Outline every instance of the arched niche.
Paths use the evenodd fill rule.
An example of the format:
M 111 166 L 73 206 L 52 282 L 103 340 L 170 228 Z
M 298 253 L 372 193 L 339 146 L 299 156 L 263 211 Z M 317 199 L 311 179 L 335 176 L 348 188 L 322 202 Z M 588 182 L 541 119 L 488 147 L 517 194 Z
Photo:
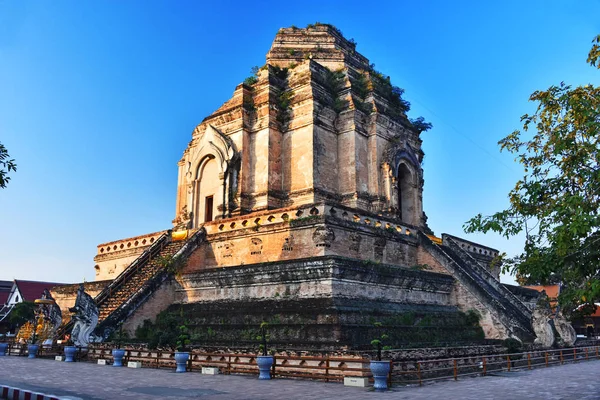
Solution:
M 397 194 L 398 203 L 397 207 L 399 219 L 408 224 L 415 225 L 416 223 L 415 215 L 416 203 L 416 187 L 414 170 L 412 170 L 406 162 L 400 162 L 398 168 L 396 176 L 397 188 L 398 193 Z
M 214 220 L 218 214 L 218 205 L 223 204 L 223 182 L 222 182 L 219 163 L 214 155 L 208 154 L 199 161 L 196 170 L 194 184 L 195 187 L 192 201 L 193 205 L 192 208 L 195 222 L 195 226 Z
M 239 155 L 232 140 L 213 126 L 200 124 L 194 132 L 192 141 L 188 146 L 179 165 L 179 184 L 177 206 L 177 214 L 173 222 L 176 227 L 197 228 L 206 222 L 229 216 L 234 208 L 240 164 Z
M 420 185 L 422 172 L 419 160 L 410 146 L 397 144 L 388 148 L 385 153 L 386 161 L 382 170 L 385 174 L 391 175 L 391 179 L 387 181 L 388 189 L 386 195 L 389 199 L 391 208 L 396 211 L 396 214 L 401 221 L 407 224 L 418 226 L 420 223 L 422 213 L 422 209 L 420 197 L 421 189 Z

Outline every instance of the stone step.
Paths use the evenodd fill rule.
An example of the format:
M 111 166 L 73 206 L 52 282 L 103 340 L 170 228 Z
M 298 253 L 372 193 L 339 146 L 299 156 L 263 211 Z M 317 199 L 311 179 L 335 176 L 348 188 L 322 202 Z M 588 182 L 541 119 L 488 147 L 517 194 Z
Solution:
M 127 281 L 123 282 L 120 287 L 116 288 L 99 306 L 99 320 L 102 321 L 108 317 L 132 296 L 142 287 L 158 273 L 164 268 L 158 264 L 156 257 L 146 263 L 138 268 Z M 159 254 L 159 257 L 172 256 L 184 246 L 186 242 L 171 243 L 164 247 Z

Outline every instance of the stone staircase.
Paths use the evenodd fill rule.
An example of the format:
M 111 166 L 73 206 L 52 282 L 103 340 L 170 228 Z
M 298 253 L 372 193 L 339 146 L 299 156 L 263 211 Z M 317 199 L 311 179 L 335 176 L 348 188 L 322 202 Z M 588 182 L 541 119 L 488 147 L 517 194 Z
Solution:
M 451 237 L 445 238 L 441 245 L 434 242 L 424 234 L 420 233 L 421 242 L 433 257 L 439 262 L 464 286 L 483 304 L 488 308 L 507 329 L 511 334 L 522 340 L 531 341 L 535 336 L 531 323 L 531 311 L 508 289 L 501 283 L 484 267 L 475 260 L 469 253 L 464 250 Z
M 94 299 L 98 305 L 99 315 L 98 324 L 94 333 L 100 341 L 105 339 L 152 295 L 157 288 L 169 277 L 170 273 L 164 266 L 163 260 L 169 258 L 188 257 L 199 245 L 204 240 L 206 233 L 204 229 L 200 229 L 184 240 L 178 241 L 171 241 L 170 232 L 164 234 L 126 269 Z
M 172 242 L 164 245 L 157 253 L 154 258 L 150 258 L 147 262 L 140 265 L 133 271 L 128 278 L 124 280 L 121 284 L 114 288 L 109 287 L 109 293 L 103 301 L 96 300 L 99 311 L 99 324 L 103 321 L 123 304 L 146 283 L 150 281 L 153 277 L 164 268 L 160 263 L 161 258 L 173 256 L 182 247 L 185 242 Z

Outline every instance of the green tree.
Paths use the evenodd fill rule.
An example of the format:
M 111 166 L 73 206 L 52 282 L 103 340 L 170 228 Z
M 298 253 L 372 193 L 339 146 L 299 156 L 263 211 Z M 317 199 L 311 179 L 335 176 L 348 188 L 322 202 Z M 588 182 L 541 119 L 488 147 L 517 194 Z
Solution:
M 14 159 L 10 159 L 10 157 L 6 148 L 1 142 L 0 145 L 0 188 L 5 188 L 11 178 L 7 175 L 11 171 L 17 171 L 17 166 Z
M 9 323 L 15 328 L 17 328 L 29 321 L 33 320 L 35 316 L 36 305 L 32 302 L 23 301 L 15 305 L 11 311 L 7 318 Z
M 523 252 L 512 259 L 504 257 L 503 264 L 504 271 L 515 273 L 522 282 L 543 284 L 560 281 L 565 287 L 559 299 L 565 313 L 582 304 L 589 310 L 595 308 L 594 303 L 600 299 L 600 88 L 590 85 L 574 87 L 561 83 L 544 91 L 535 91 L 529 99 L 537 103 L 537 110 L 533 115 L 525 114 L 521 119 L 524 129 L 515 131 L 499 142 L 501 149 L 512 153 L 524 168 L 524 176 L 509 193 L 509 208 L 489 216 L 476 215 L 463 226 L 468 233 L 493 231 L 509 238 L 524 232 L 526 240 Z M 587 62 L 592 66 L 600 69 L 600 34 L 594 40 Z

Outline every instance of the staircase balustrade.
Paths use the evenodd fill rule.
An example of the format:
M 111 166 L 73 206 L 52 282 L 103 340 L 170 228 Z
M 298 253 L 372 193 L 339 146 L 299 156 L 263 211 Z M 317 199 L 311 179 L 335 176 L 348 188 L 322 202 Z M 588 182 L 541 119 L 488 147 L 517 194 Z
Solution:
M 133 271 L 126 275 L 122 274 L 121 282 L 110 295 L 103 298 L 99 307 L 100 315 L 100 321 L 95 331 L 97 335 L 105 339 L 114 331 L 120 322 L 124 320 L 149 298 L 154 291 L 167 279 L 170 274 L 164 267 L 151 264 L 162 252 L 175 258 L 188 256 L 199 244 L 207 232 L 202 228 L 185 241 L 181 243 L 169 240 L 158 245 L 152 249 L 148 249 L 148 255 L 138 258 L 139 262 L 134 267 L 133 263 L 127 270 Z M 146 271 L 139 272 L 146 266 L 151 267 Z M 128 291 L 122 291 L 124 287 Z
M 451 271 L 456 278 L 464 284 L 468 284 L 476 296 L 482 301 L 497 312 L 499 317 L 506 320 L 507 326 L 510 330 L 517 330 L 527 337 L 534 336 L 530 319 L 531 315 L 529 311 L 525 312 L 526 307 L 511 293 L 505 296 L 505 292 L 510 292 L 505 288 L 488 273 L 489 277 L 482 273 L 483 268 L 468 253 L 463 250 L 455 243 L 450 243 L 450 245 L 438 245 L 425 235 L 420 234 L 422 242 L 432 251 L 431 253 L 435 258 L 444 260 L 452 270 Z M 492 284 L 489 279 L 493 279 L 496 284 Z
M 112 295 L 113 290 L 118 288 L 140 269 L 139 268 L 150 262 L 153 257 L 159 254 L 170 241 L 170 230 L 169 232 L 164 233 L 148 248 L 137 258 L 102 291 L 94 299 L 99 308 L 104 301 Z

